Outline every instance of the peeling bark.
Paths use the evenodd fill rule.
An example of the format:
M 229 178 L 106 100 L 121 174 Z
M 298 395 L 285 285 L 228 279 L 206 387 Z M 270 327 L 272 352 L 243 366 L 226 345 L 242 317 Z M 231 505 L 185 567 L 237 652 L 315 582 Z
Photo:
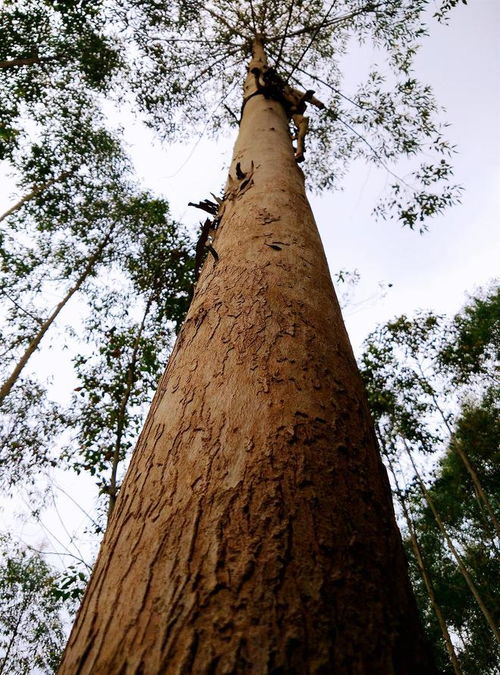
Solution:
M 61 665 L 60 674 L 159 673 L 254 673 L 419 674 L 435 673 L 420 628 L 392 506 L 389 483 L 378 452 L 363 389 L 335 295 L 319 235 L 304 190 L 303 175 L 294 158 L 285 111 L 280 104 L 261 95 L 251 96 L 255 79 L 249 76 L 245 85 L 246 102 L 214 244 L 219 260 L 207 256 L 187 318 L 160 384 L 119 496 L 87 591 Z M 257 42 L 249 69 L 266 62 L 262 46 Z

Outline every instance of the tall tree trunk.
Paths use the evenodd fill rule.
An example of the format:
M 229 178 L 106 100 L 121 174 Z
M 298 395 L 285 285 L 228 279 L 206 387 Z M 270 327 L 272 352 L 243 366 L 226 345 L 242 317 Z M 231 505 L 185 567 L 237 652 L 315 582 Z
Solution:
M 246 103 L 214 246 L 219 259 L 210 256 L 204 266 L 191 307 L 160 385 L 118 498 L 89 586 L 65 652 L 60 673 L 294 673 L 379 674 L 434 673 L 410 588 L 400 535 L 396 525 L 387 476 L 380 460 L 362 386 L 334 292 L 318 232 L 305 194 L 303 176 L 294 159 L 285 111 L 279 102 L 255 94 L 255 78 L 250 73 L 245 84 Z M 249 69 L 265 67 L 263 47 L 257 39 Z
M 71 169 L 73 170 L 63 172 L 58 176 L 49 180 L 42 184 L 34 186 L 30 192 L 23 197 L 15 204 L 0 216 L 0 222 L 19 210 L 22 206 L 53 185 L 63 181 L 75 172 L 77 168 Z
M 403 443 L 413 468 L 419 485 L 423 495 L 433 515 L 439 530 L 446 542 L 448 548 L 454 558 L 463 577 L 494 635 L 497 641 L 500 645 L 500 632 L 492 615 L 485 603 L 481 595 L 451 538 L 428 490 L 419 472 L 410 449 L 405 439 L 403 438 Z
M 456 675 L 462 675 L 459 661 L 440 605 L 437 600 L 432 582 L 424 560 L 411 515 L 403 493 L 400 487 L 396 472 L 391 459 L 390 453 L 386 450 L 382 432 L 377 428 L 377 435 L 382 451 L 382 453 L 389 467 L 390 472 L 393 478 L 397 498 L 401 507 L 408 530 L 411 545 L 419 571 L 425 586 L 431 606 L 438 622 L 448 655 L 454 671 Z
M 24 352 L 19 359 L 11 374 L 3 383 L 0 387 L 0 406 L 10 393 L 17 380 L 31 357 L 35 352 L 39 346 L 43 338 L 58 316 L 74 294 L 78 291 L 86 280 L 93 272 L 102 255 L 105 248 L 109 242 L 114 226 L 113 225 L 92 255 L 88 259 L 86 264 L 80 275 L 75 282 L 45 321 L 40 326 L 39 330 L 33 337 Z

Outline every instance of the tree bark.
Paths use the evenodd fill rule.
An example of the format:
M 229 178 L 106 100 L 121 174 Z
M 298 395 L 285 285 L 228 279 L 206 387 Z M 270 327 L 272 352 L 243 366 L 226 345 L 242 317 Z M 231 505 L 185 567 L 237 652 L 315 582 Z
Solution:
M 387 476 L 380 460 L 362 386 L 335 295 L 318 232 L 305 194 L 303 176 L 295 161 L 285 111 L 279 102 L 255 94 L 255 78 L 250 73 L 245 84 L 246 103 L 213 245 L 219 258 L 207 257 L 188 315 L 154 400 L 120 493 L 88 588 L 64 655 L 60 674 L 93 673 L 255 673 L 418 674 L 435 672 L 420 628 L 399 533 L 396 526 Z M 257 39 L 249 68 L 265 66 L 265 54 Z

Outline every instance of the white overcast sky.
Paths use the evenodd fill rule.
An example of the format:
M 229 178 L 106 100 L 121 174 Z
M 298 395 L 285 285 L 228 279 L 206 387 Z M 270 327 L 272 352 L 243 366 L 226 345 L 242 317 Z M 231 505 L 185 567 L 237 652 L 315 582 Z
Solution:
M 448 27 L 432 22 L 431 32 L 417 58 L 416 71 L 418 78 L 432 85 L 439 103 L 447 109 L 443 118 L 451 123 L 449 138 L 459 148 L 454 160 L 456 180 L 465 187 L 462 203 L 429 223 L 429 231 L 423 235 L 404 229 L 395 221 L 375 221 L 372 210 L 390 175 L 359 163 L 353 168 L 344 184 L 344 190 L 310 198 L 332 272 L 339 269 L 357 269 L 362 277 L 355 296 L 345 311 L 346 322 L 355 350 L 375 325 L 403 312 L 410 313 L 419 308 L 454 313 L 465 302 L 465 295 L 497 275 L 500 238 L 500 90 L 500 2 L 496 0 L 472 0 L 469 6 L 460 5 L 452 11 Z M 128 134 L 128 142 L 139 174 L 146 184 L 165 196 L 170 201 L 173 213 L 179 219 L 193 224 L 199 220 L 199 212 L 186 206 L 188 202 L 208 197 L 210 192 L 218 193 L 225 181 L 234 136 L 212 142 L 204 138 L 162 150 L 149 134 L 136 128 Z M 379 282 L 392 283 L 392 287 L 382 292 Z M 303 167 L 307 174 L 307 160 Z

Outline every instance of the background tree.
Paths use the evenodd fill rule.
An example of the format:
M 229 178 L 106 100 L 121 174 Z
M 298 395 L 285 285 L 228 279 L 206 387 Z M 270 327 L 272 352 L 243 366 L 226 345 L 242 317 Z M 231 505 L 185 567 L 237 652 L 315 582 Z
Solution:
M 64 635 L 62 614 L 63 604 L 58 595 L 58 573 L 49 567 L 40 554 L 29 551 L 16 544 L 7 535 L 2 535 L 0 542 L 0 591 L 2 598 L 0 613 L 0 673 L 20 675 L 34 672 L 53 673 L 57 667 Z
M 428 634 L 432 636 L 438 663 L 446 664 L 443 636 L 446 640 L 436 606 L 452 636 L 461 670 L 465 673 L 497 672 L 495 629 L 497 618 L 498 537 L 495 526 L 498 516 L 498 422 L 498 391 L 494 384 L 495 360 L 499 347 L 496 325 L 498 318 L 498 287 L 477 293 L 457 316 L 450 320 L 427 313 L 410 320 L 403 316 L 382 327 L 367 340 L 363 361 L 363 372 L 368 388 L 372 411 L 378 422 L 382 444 L 390 462 L 401 465 L 406 486 L 399 494 L 407 520 L 406 525 L 413 582 Z M 425 576 L 414 550 L 416 540 L 425 565 Z M 433 586 L 430 598 L 426 575 Z M 417 464 L 419 474 L 412 478 Z M 408 464 L 408 450 L 413 458 Z
M 55 476 L 63 469 L 82 467 L 85 418 L 77 420 L 59 384 L 46 383 L 35 374 L 54 345 L 63 343 L 68 352 L 86 350 L 82 343 L 93 341 L 96 353 L 105 348 L 108 338 L 90 328 L 119 317 L 125 295 L 132 316 L 142 302 L 140 284 L 133 282 L 139 247 L 150 254 L 140 267 L 150 282 L 154 264 L 159 271 L 161 263 L 153 260 L 152 250 L 156 246 L 162 259 L 164 278 L 156 282 L 155 292 L 164 294 L 155 300 L 168 324 L 164 325 L 161 345 L 165 352 L 190 292 L 192 265 L 189 237 L 169 216 L 167 202 L 139 189 L 130 162 L 122 148 L 119 131 L 112 131 L 100 108 L 103 93 L 110 92 L 120 64 L 117 40 L 108 34 L 109 17 L 95 4 L 41 2 L 35 10 L 30 3 L 5 2 L 0 11 L 3 41 L 0 50 L 0 154 L 15 190 L 10 205 L 0 217 L 0 305 L 5 312 L 1 338 L 2 352 L 0 438 L 3 492 L 23 499 L 37 522 L 58 489 Z M 133 420 L 142 416 L 141 401 L 151 395 L 149 377 L 153 379 L 154 358 L 145 366 L 148 351 L 141 348 L 133 383 L 142 393 L 134 398 Z M 66 597 L 78 590 L 82 570 L 66 574 Z M 124 404 L 123 436 L 131 435 L 128 406 Z M 86 460 L 87 471 L 95 474 L 97 461 Z M 78 382 L 82 399 L 88 382 Z M 103 525 L 89 520 L 91 530 Z M 149 332 L 150 346 L 155 336 Z M 93 312 L 92 322 L 85 320 Z
M 10 296 L 19 298 L 8 318 L 7 329 L 14 335 L 24 328 L 26 337 L 6 343 L 10 333 L 5 334 L 7 353 L 15 362 L 16 352 L 32 345 L 42 346 L 41 322 L 27 321 L 25 308 L 19 304 L 30 298 L 29 313 L 39 312 L 49 291 L 52 295 L 71 282 L 67 279 L 80 264 L 85 274 L 80 287 L 79 318 L 73 312 L 69 327 L 60 326 L 53 337 L 65 340 L 70 351 L 75 351 L 75 394 L 68 404 L 51 402 L 50 388 L 33 379 L 31 363 L 23 363 L 28 374 L 18 377 L 11 384 L 3 402 L 0 422 L 2 490 L 26 501 L 35 521 L 41 522 L 40 513 L 53 503 L 58 490 L 56 477 L 63 468 L 94 475 L 102 494 L 100 506 L 110 508 L 119 487 L 120 463 L 125 459 L 160 372 L 161 358 L 166 359 L 178 324 L 184 314 L 192 289 L 192 253 L 190 237 L 170 217 L 168 203 L 121 181 L 108 195 L 102 190 L 102 200 L 79 201 L 80 208 L 63 220 L 60 230 L 40 228 L 40 238 L 31 242 L 38 265 L 23 278 L 15 275 L 11 265 L 5 265 L 4 281 Z M 79 560 L 64 573 L 59 599 L 66 603 L 77 597 L 88 570 L 79 553 Z M 104 519 L 96 515 L 87 526 L 93 537 L 104 528 Z M 87 252 L 95 238 L 102 256 L 89 260 Z M 36 273 L 41 280 L 37 287 L 30 284 Z M 54 332 L 56 316 L 52 312 L 50 326 Z M 56 200 L 56 206 L 65 208 L 69 203 Z M 23 219 L 21 225 L 28 231 L 29 219 Z M 43 242 L 47 244 L 47 255 L 43 256 Z M 65 306 L 71 293 L 63 296 Z M 21 241 L 13 235 L 14 245 Z M 42 644 L 47 635 L 39 635 Z M 79 238 L 79 228 L 86 234 Z
M 148 200 L 146 195 L 135 204 L 137 218 L 133 234 L 134 242 L 128 242 L 123 263 L 128 275 L 128 282 L 118 294 L 114 282 L 105 291 L 101 286 L 95 296 L 96 303 L 86 322 L 86 338 L 92 346 L 91 351 L 75 357 L 75 369 L 79 382 L 71 406 L 73 413 L 69 426 L 72 430 L 72 443 L 66 450 L 68 461 L 77 471 L 86 470 L 95 475 L 101 492 L 106 496 L 108 511 L 112 511 L 119 488 L 119 465 L 127 457 L 140 430 L 145 406 L 149 401 L 164 363 L 171 349 L 175 331 L 183 319 L 192 291 L 192 261 L 190 240 L 179 233 L 177 225 L 168 219 L 168 205 L 160 200 Z
M 240 78 L 239 65 L 251 47 L 252 55 L 245 84 L 240 131 L 223 200 L 208 206 L 216 217 L 212 259 L 205 266 L 188 316 L 120 495 L 61 670 L 108 668 L 176 669 L 259 668 L 326 668 L 371 667 L 382 673 L 389 665 L 402 673 L 431 668 L 413 612 L 387 494 L 387 484 L 374 447 L 352 357 L 335 302 L 288 135 L 286 88 L 283 78 L 274 92 L 265 77 L 273 77 L 263 46 L 277 43 L 276 70 L 283 68 L 282 54 L 290 59 L 289 84 L 300 65 L 314 64 L 317 74 L 324 65 L 328 90 L 337 71 L 331 57 L 351 36 L 371 37 L 388 50 L 396 75 L 396 93 L 422 115 L 389 110 L 374 135 L 381 147 L 369 143 L 370 156 L 412 155 L 426 140 L 441 156 L 437 164 L 419 167 L 413 177 L 423 188 L 409 191 L 410 203 L 401 200 L 401 186 L 394 201 L 402 221 L 412 226 L 454 200 L 453 191 L 430 192 L 429 186 L 451 175 L 443 155 L 450 151 L 431 116 L 435 107 L 429 91 L 407 77 L 413 47 L 423 29 L 422 7 L 399 2 L 368 5 L 331 17 L 333 6 L 302 6 L 298 17 L 289 6 L 255 3 L 246 11 L 217 3 L 200 7 L 181 2 L 168 17 L 155 9 L 154 31 L 166 30 L 153 42 L 138 11 L 135 38 L 151 59 L 140 59 L 149 85 L 146 93 L 136 81 L 140 101 L 157 122 L 165 116 L 163 106 L 218 123 L 210 102 L 231 106 L 229 88 Z M 316 131 L 321 145 L 345 157 L 345 138 L 349 148 L 366 142 L 354 131 L 338 136 L 338 104 Z M 332 471 L 357 478 L 349 482 L 350 524 L 357 533 L 341 531 L 348 509 L 342 493 L 316 478 L 326 471 L 319 447 L 324 449 Z M 323 588 L 305 614 L 309 634 L 305 637 L 293 608 L 313 580 L 298 561 L 302 560 Z M 315 505 L 293 487 L 275 495 L 272 485 L 288 485 L 293 461 L 306 468 L 305 484 L 313 486 Z M 292 326 L 310 326 L 316 337 L 305 335 L 285 347 L 286 358 L 277 358 L 284 337 L 277 316 Z M 314 522 L 320 513 L 337 514 L 321 525 L 320 542 L 303 540 L 308 517 Z M 319 377 L 320 361 L 328 402 L 304 380 L 304 370 Z M 264 566 L 277 571 L 265 585 L 276 610 L 262 611 Z M 378 562 L 351 551 L 348 564 L 345 551 L 358 537 L 362 549 L 373 546 Z M 221 603 L 235 615 L 222 646 Z M 286 429 L 291 429 L 294 447 L 288 471 L 283 462 Z M 135 587 L 136 599 L 128 601 L 126 629 L 120 588 Z M 320 185 L 334 181 L 330 164 L 318 160 Z M 394 586 L 379 577 L 383 561 L 392 560 Z M 280 423 L 272 412 L 263 419 L 258 401 L 263 394 L 270 408 L 279 409 Z M 126 551 L 139 546 L 139 539 L 147 542 L 123 573 Z M 380 81 L 374 76 L 362 97 L 381 94 Z M 327 599 L 352 618 L 343 622 L 327 608 Z M 331 564 L 342 579 L 343 590 L 332 588 Z M 253 298 L 261 298 L 270 322 L 258 313 Z M 383 598 L 366 587 L 367 578 L 375 579 Z M 203 433 L 204 453 L 197 452 L 196 430 Z M 370 615 L 375 606 L 384 607 L 385 621 Z M 288 608 L 279 602 L 282 585 L 287 587 Z M 168 562 L 175 554 L 177 575 L 175 583 Z M 159 498 L 157 487 L 171 484 L 170 493 Z M 257 394 L 252 414 L 244 401 Z M 249 444 L 254 455 L 251 459 L 240 449 Z M 209 540 L 218 542 L 217 551 L 209 554 Z M 248 514 L 248 525 L 242 526 L 240 511 Z M 228 570 L 220 580 L 212 568 Z M 256 345 L 269 355 L 262 363 Z M 350 418 L 353 400 L 360 415 Z M 314 563 L 302 558 L 316 550 Z M 265 373 L 263 390 L 255 378 Z M 378 506 L 370 511 L 365 505 L 373 500 Z M 277 550 L 290 550 L 283 561 Z M 299 432 L 294 414 L 302 416 Z M 297 274 L 305 286 L 297 290 Z M 322 290 L 321 312 L 316 294 Z M 287 636 L 277 626 L 288 625 Z M 363 595 L 363 612 L 356 612 Z M 233 434 L 229 440 L 225 419 Z
M 113 75 L 121 62 L 115 41 L 106 34 L 106 18 L 103 13 L 101 3 L 93 4 L 70 1 L 62 3 L 44 0 L 35 6 L 29 1 L 6 0 L 0 9 L 0 19 L 2 30 L 2 44 L 0 48 L 0 89 L 3 93 L 0 108 L 0 158 L 12 159 L 17 148 L 25 142 L 33 132 L 33 127 L 27 130 L 26 121 L 43 128 L 56 120 L 64 126 L 73 126 L 78 114 L 97 94 L 105 92 L 112 83 Z

